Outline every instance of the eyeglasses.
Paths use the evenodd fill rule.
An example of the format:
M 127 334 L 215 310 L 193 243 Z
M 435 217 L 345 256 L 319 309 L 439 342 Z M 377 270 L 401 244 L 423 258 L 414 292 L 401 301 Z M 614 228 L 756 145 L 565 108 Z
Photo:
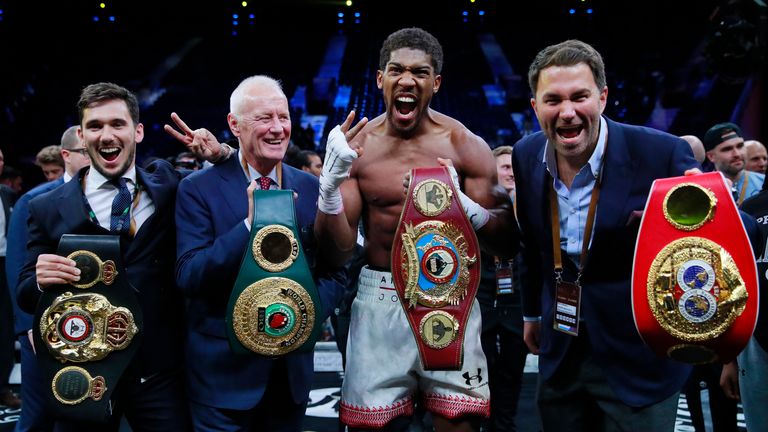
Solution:
M 88 155 L 87 154 L 87 149 L 85 148 L 79 148 L 75 149 L 67 149 L 67 151 L 72 152 L 78 153 L 84 156 Z

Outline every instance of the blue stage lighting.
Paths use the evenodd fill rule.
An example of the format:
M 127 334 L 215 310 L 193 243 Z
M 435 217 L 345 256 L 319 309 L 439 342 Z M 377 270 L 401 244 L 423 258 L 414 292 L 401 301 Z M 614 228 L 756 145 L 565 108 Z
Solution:
M 479 16 L 483 16 L 485 15 L 485 11 L 484 10 L 480 10 L 478 13 Z
M 115 21 L 115 17 L 113 16 L 109 16 L 109 20 L 110 22 L 114 22 Z
M 342 12 L 340 12 L 336 15 L 340 18 L 343 18 L 344 17 L 344 13 Z
M 593 9 L 589 8 L 591 9 L 587 9 L 586 12 L 587 14 L 591 14 L 593 13 Z
M 569 12 L 571 14 L 575 14 L 576 10 L 575 12 L 575 9 L 570 9 Z
M 467 15 L 468 17 L 468 11 L 464 11 L 463 10 L 462 15 L 466 17 Z

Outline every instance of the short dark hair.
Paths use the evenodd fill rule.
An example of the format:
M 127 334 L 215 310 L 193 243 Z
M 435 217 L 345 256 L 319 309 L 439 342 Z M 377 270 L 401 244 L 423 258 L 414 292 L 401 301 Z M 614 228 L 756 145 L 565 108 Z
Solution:
M 420 28 L 413 27 L 399 30 L 389 35 L 384 42 L 380 51 L 379 65 L 379 69 L 384 71 L 391 57 L 391 53 L 397 49 L 406 48 L 417 50 L 421 50 L 431 57 L 431 62 L 436 74 L 440 74 L 442 69 L 443 61 L 443 51 L 441 45 L 435 37 L 426 31 Z
M 583 62 L 590 67 L 595 83 L 600 91 L 606 86 L 606 78 L 604 62 L 599 52 L 590 45 L 584 42 L 577 40 L 566 40 L 566 41 L 546 47 L 538 53 L 529 68 L 528 77 L 529 84 L 533 97 L 535 97 L 540 73 L 543 69 L 553 66 L 573 66 Z
M 78 113 L 81 126 L 82 124 L 84 110 L 93 103 L 109 100 L 118 99 L 125 101 L 134 124 L 139 124 L 139 106 L 137 98 L 132 92 L 125 88 L 116 84 L 105 82 L 88 85 L 83 89 L 77 104 Z
M 309 167 L 311 166 L 310 157 L 314 155 L 320 157 L 316 152 L 309 150 L 302 150 L 296 154 L 295 159 L 295 163 L 298 168 Z

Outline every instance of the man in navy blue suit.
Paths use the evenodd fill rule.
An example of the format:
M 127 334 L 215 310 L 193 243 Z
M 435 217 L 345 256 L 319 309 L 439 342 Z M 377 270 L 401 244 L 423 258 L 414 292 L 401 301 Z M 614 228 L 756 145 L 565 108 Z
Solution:
M 82 169 L 73 180 L 50 192 L 33 199 L 29 205 L 29 239 L 25 263 L 19 281 L 17 299 L 21 308 L 30 314 L 34 311 L 41 292 L 50 286 L 78 281 L 80 271 L 73 260 L 54 254 L 62 234 L 110 235 L 110 218 L 113 199 L 119 192 L 114 180 L 124 180 L 131 195 L 129 211 L 130 229 L 119 233 L 122 256 L 128 279 L 136 294 L 143 316 L 143 336 L 136 354 L 122 376 L 112 401 L 112 415 L 107 424 L 60 423 L 60 430 L 74 430 L 117 431 L 123 413 L 134 430 L 155 431 L 181 431 L 189 428 L 188 410 L 182 376 L 184 360 L 181 354 L 183 335 L 183 301 L 176 290 L 173 277 L 175 232 L 174 207 L 177 185 L 182 175 L 168 161 L 158 160 L 145 169 L 135 166 L 136 145 L 144 139 L 144 127 L 139 121 L 139 106 L 135 95 L 123 87 L 110 83 L 97 83 L 83 89 L 78 104 L 80 123 L 78 135 L 89 155 L 91 167 Z M 194 148 L 200 155 L 216 160 L 223 148 Z
M 544 431 L 642 430 L 673 431 L 679 392 L 690 372 L 689 366 L 656 356 L 642 341 L 635 328 L 632 311 L 630 281 L 634 251 L 641 215 L 653 180 L 680 175 L 697 166 L 687 143 L 678 138 L 656 130 L 617 123 L 602 116 L 609 95 L 601 55 L 587 43 L 572 40 L 548 47 L 538 53 L 529 69 L 529 82 L 533 96 L 531 102 L 543 131 L 524 138 L 514 146 L 513 163 L 517 187 L 517 214 L 526 246 L 526 259 L 532 277 L 541 278 L 523 288 L 524 338 L 532 353 L 539 354 L 539 381 L 538 402 Z M 578 321 L 576 332 L 562 317 L 555 318 L 555 304 L 560 315 L 574 303 L 581 309 L 572 324 Z M 559 255 L 562 262 L 562 273 L 556 270 Z M 596 202 L 596 210 L 590 211 L 592 201 Z M 554 330 L 555 325 L 570 332 Z
M 9 225 L 6 270 L 8 285 L 12 289 L 14 300 L 20 273 L 24 262 L 28 237 L 27 220 L 29 216 L 29 202 L 34 198 L 58 187 L 75 177 L 81 168 L 90 164 L 87 151 L 77 136 L 77 126 L 70 126 L 61 137 L 61 154 L 65 167 L 64 175 L 57 179 L 37 186 L 20 197 L 15 206 Z M 21 347 L 21 374 L 22 380 L 21 395 L 24 402 L 15 430 L 17 432 L 52 430 L 53 420 L 45 414 L 45 395 L 43 391 L 48 384 L 43 382 L 39 374 L 31 341 L 31 331 L 33 323 L 32 315 L 23 311 L 18 307 L 18 303 L 14 301 L 14 330 Z
M 187 379 L 194 430 L 203 431 L 241 431 L 245 430 L 298 431 L 302 425 L 313 373 L 313 353 L 292 353 L 276 358 L 234 353 L 230 348 L 226 334 L 225 319 L 226 307 L 245 251 L 249 249 L 249 232 L 253 220 L 252 193 L 255 188 L 293 190 L 298 228 L 302 245 L 311 267 L 314 260 L 315 245 L 313 228 L 319 184 L 317 177 L 281 163 L 289 143 L 291 124 L 288 102 L 278 82 L 266 76 L 253 76 L 244 80 L 232 93 L 228 121 L 230 129 L 239 142 L 239 152 L 224 163 L 189 176 L 180 183 L 176 204 L 177 242 L 176 282 L 188 298 L 187 359 L 194 359 L 188 364 Z M 315 269 L 314 275 L 324 312 L 332 311 L 346 282 L 342 274 Z M 172 117 L 183 134 L 166 125 L 166 130 L 178 139 L 194 146 L 197 140 L 216 140 L 204 128 L 193 132 L 174 113 Z

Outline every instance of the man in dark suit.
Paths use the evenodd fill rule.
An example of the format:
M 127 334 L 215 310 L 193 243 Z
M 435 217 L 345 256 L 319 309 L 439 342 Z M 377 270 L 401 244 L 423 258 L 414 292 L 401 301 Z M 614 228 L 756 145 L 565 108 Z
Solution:
M 21 401 L 12 391 L 7 380 L 15 362 L 14 349 L 13 320 L 12 297 L 10 293 L 10 286 L 6 284 L 5 268 L 8 228 L 11 216 L 11 210 L 16 200 L 17 196 L 13 190 L 4 185 L 0 185 L 0 234 L 0 405 L 4 405 L 17 410 L 21 405 Z M 4 155 L 0 150 L 0 175 L 4 167 Z
M 194 430 L 202 431 L 245 431 L 250 430 L 297 431 L 301 428 L 313 374 L 313 353 L 291 353 L 278 358 L 233 353 L 226 337 L 225 312 L 244 252 L 249 249 L 249 233 L 253 219 L 252 200 L 254 188 L 293 190 L 297 222 L 303 248 L 311 267 L 314 260 L 315 245 L 313 229 L 319 185 L 316 177 L 281 163 L 290 140 L 291 124 L 287 100 L 278 82 L 266 76 L 254 76 L 244 80 L 233 92 L 228 120 L 230 129 L 240 142 L 237 156 L 215 167 L 191 175 L 181 182 L 177 196 L 176 213 L 178 251 L 176 281 L 189 299 L 186 357 L 194 360 L 188 364 L 187 379 Z M 346 282 L 342 275 L 314 269 L 315 279 L 325 315 L 333 310 Z M 166 130 L 180 140 L 194 143 L 194 136 L 211 136 L 206 130 L 191 131 L 176 115 L 174 119 L 184 135 L 167 126 Z
M 655 130 L 617 123 L 601 116 L 608 100 L 604 66 L 600 54 L 584 42 L 572 40 L 548 47 L 538 53 L 529 70 L 529 81 L 533 96 L 531 102 L 543 131 L 521 139 L 514 147 L 513 164 L 517 187 L 517 216 L 523 233 L 527 262 L 532 276 L 542 279 L 523 288 L 524 338 L 532 352 L 539 355 L 540 374 L 538 404 L 545 431 L 641 430 L 670 431 L 674 428 L 679 390 L 689 375 L 690 367 L 656 356 L 643 342 L 635 329 L 631 301 L 631 270 L 640 217 L 654 179 L 678 176 L 697 166 L 689 146 L 679 138 Z M 555 311 L 569 310 L 569 306 L 557 297 L 579 305 L 577 336 L 553 329 L 556 324 L 569 327 L 555 318 Z M 557 255 L 562 256 L 562 273 L 556 271 Z M 590 211 L 590 201 L 596 202 L 596 211 Z
M 109 83 L 88 85 L 82 92 L 78 104 L 80 123 L 78 135 L 87 150 L 91 163 L 91 169 L 83 168 L 75 179 L 52 191 L 30 201 L 29 236 L 28 249 L 18 288 L 18 304 L 29 313 L 33 312 L 41 291 L 51 286 L 79 280 L 79 271 L 72 260 L 54 254 L 62 234 L 120 235 L 121 252 L 128 279 L 135 290 L 143 314 L 144 328 L 140 347 L 123 375 L 114 395 L 113 412 L 108 425 L 65 424 L 63 430 L 118 430 L 121 414 L 125 414 L 133 429 L 149 431 L 179 431 L 188 429 L 189 421 L 182 375 L 183 301 L 176 291 L 173 276 L 175 232 L 174 217 L 175 194 L 181 175 L 167 161 L 157 160 L 145 170 L 135 165 L 135 148 L 144 138 L 143 126 L 139 121 L 139 107 L 135 95 L 123 87 Z M 130 229 L 115 230 L 110 218 L 114 200 L 125 186 L 130 194 L 129 213 Z
M 65 171 L 62 177 L 35 187 L 20 197 L 15 206 L 9 225 L 6 269 L 8 285 L 12 290 L 15 300 L 19 276 L 24 263 L 28 234 L 29 201 L 58 187 L 75 177 L 81 168 L 90 164 L 87 151 L 77 136 L 77 126 L 71 126 L 63 134 L 61 140 L 61 156 L 64 162 Z M 53 420 L 45 414 L 45 388 L 50 384 L 41 380 L 31 342 L 32 315 L 23 311 L 18 307 L 18 303 L 14 301 L 14 331 L 21 348 L 21 374 L 22 382 L 21 395 L 24 402 L 15 431 L 19 432 L 52 430 Z

